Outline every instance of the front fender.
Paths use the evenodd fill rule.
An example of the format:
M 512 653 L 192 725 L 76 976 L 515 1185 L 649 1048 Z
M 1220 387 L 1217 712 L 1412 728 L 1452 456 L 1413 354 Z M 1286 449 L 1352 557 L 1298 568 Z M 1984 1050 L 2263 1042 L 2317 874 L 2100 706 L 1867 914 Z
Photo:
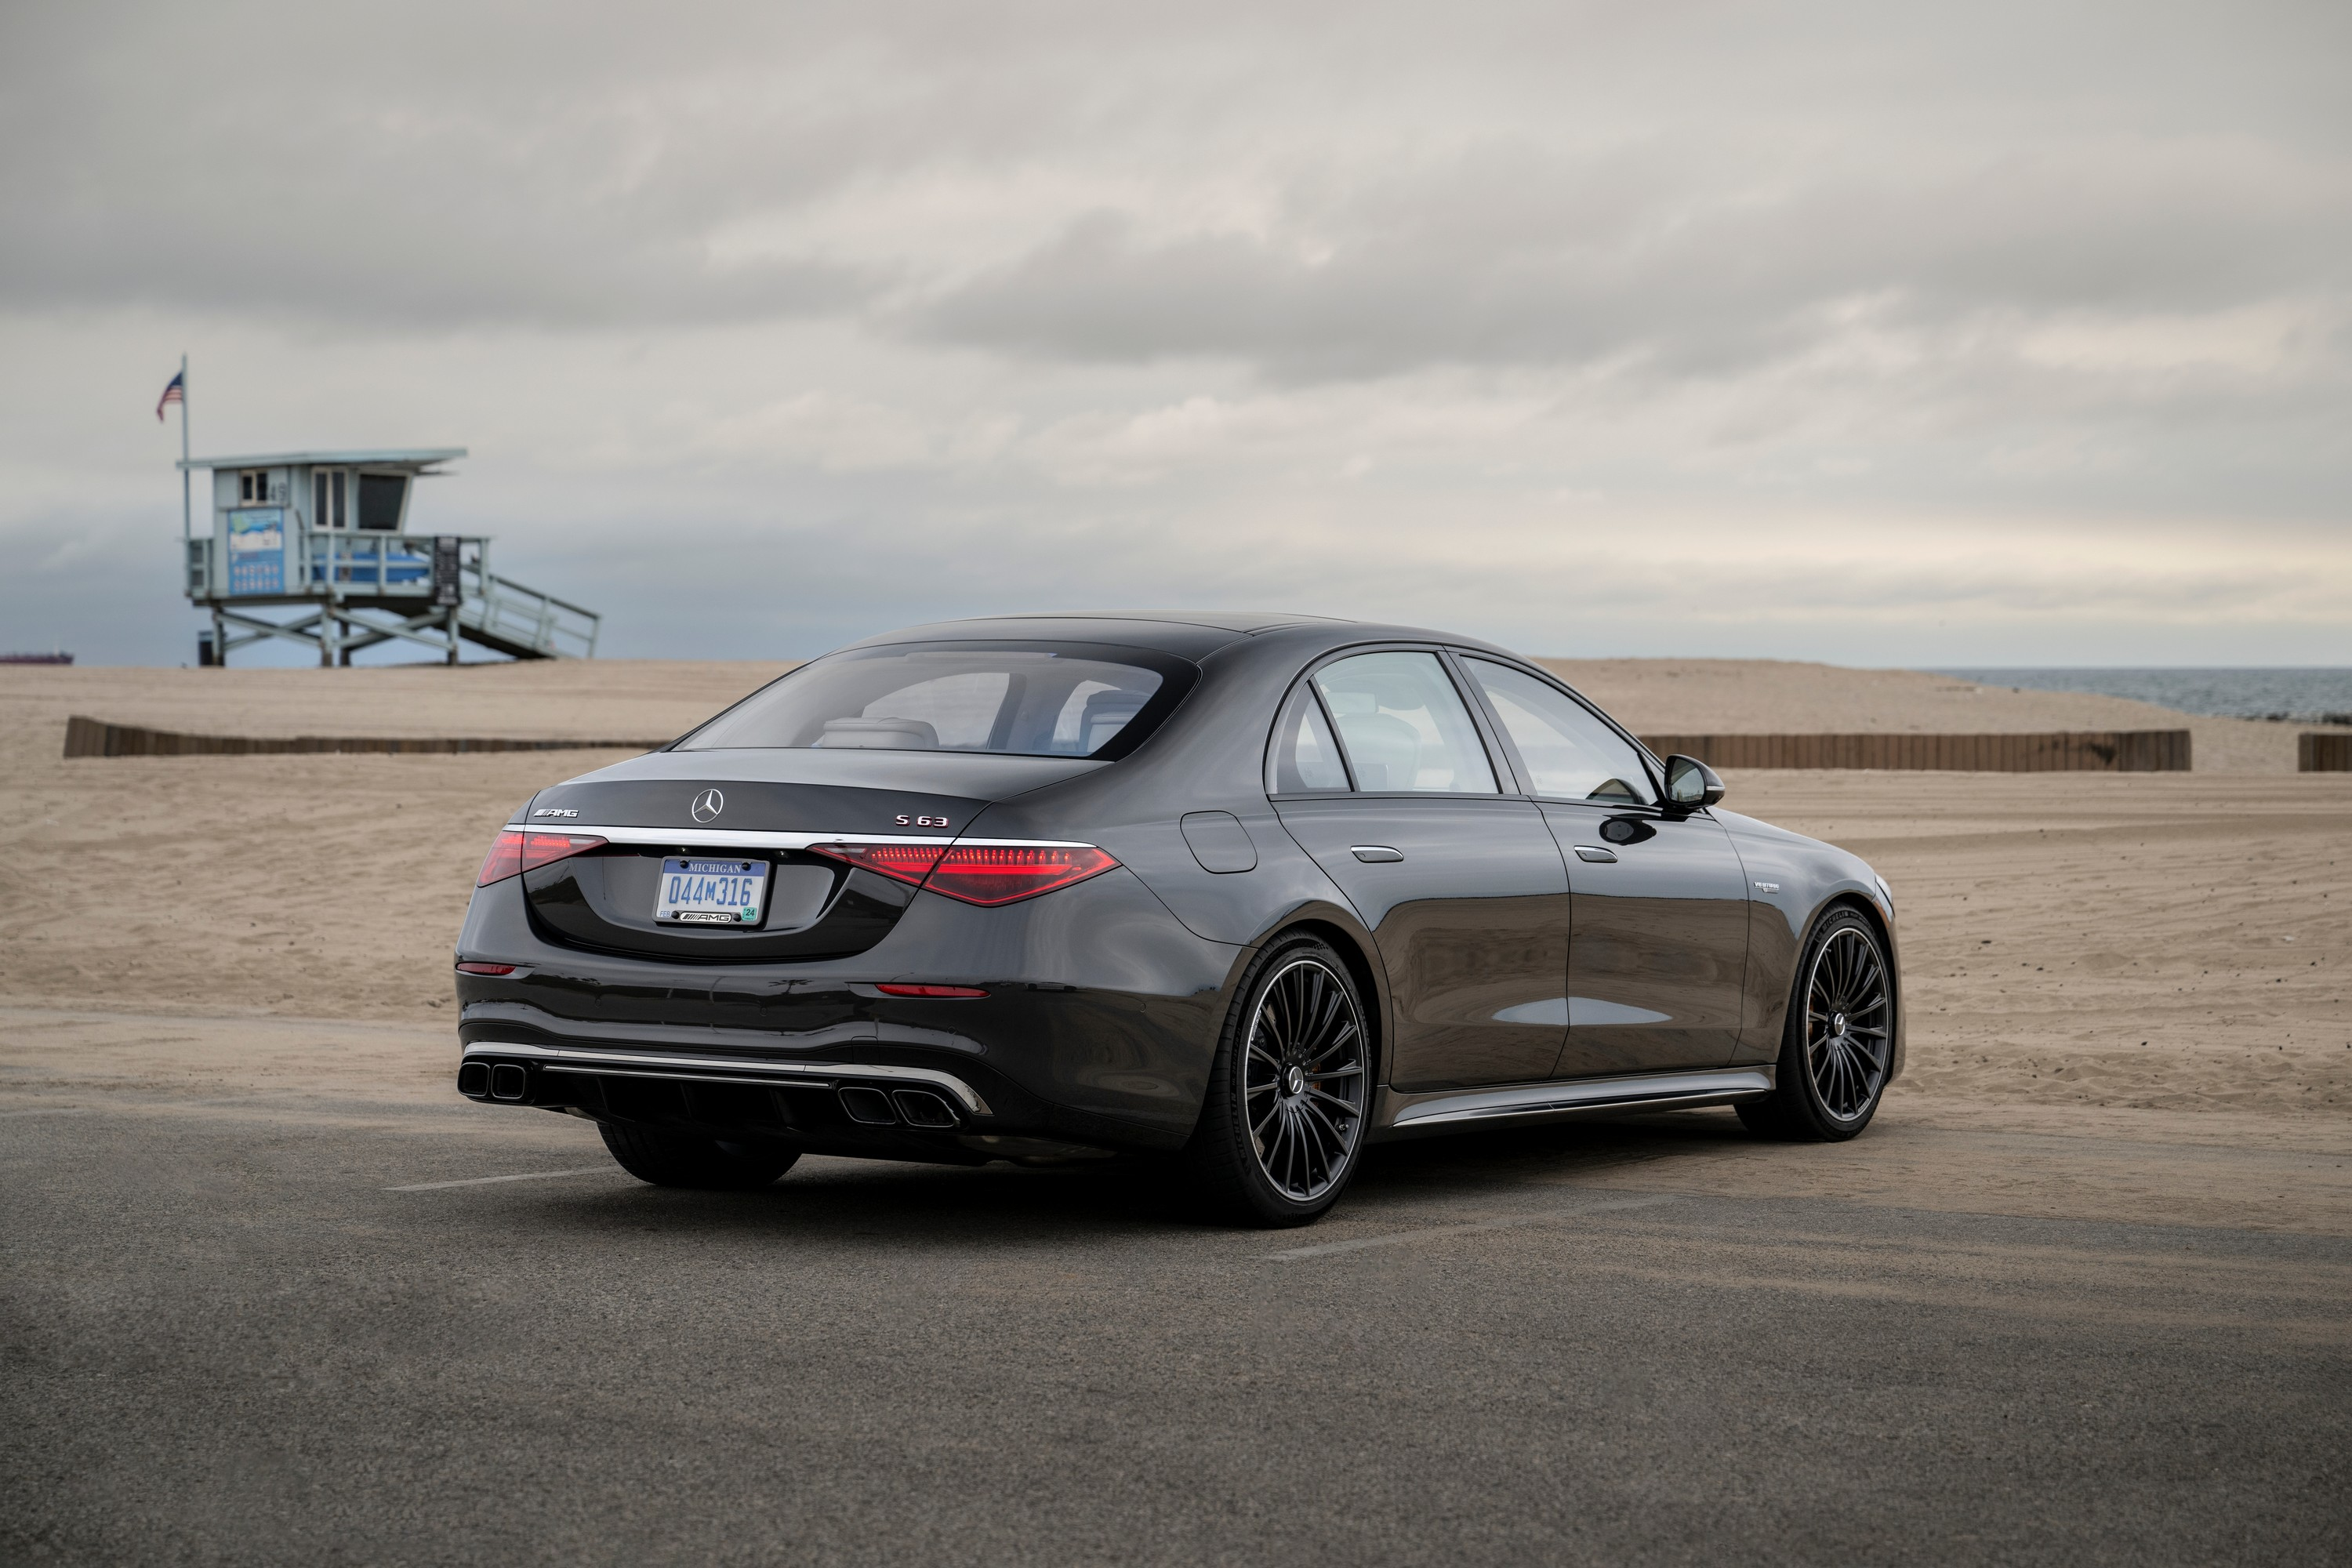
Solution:
M 1748 881 L 1749 942 L 1738 1063 L 1766 1063 L 1778 1058 L 1800 960 L 1812 930 L 1834 907 L 1853 906 L 1873 920 L 1885 946 L 1894 1008 L 1889 1079 L 1900 1074 L 1906 1052 L 1901 960 L 1893 903 L 1873 868 L 1859 858 L 1836 847 L 1727 812 L 1719 812 L 1739 855 Z

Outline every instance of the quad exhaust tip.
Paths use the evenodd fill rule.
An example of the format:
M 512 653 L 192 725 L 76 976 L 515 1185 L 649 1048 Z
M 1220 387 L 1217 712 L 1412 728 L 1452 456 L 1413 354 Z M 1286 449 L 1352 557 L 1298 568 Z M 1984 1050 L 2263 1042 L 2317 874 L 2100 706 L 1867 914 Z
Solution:
M 958 1123 L 959 1118 L 954 1109 L 940 1095 L 925 1089 L 902 1089 L 896 1091 L 892 1097 L 899 1113 L 909 1125 L 920 1128 L 951 1128 Z
M 459 1092 L 467 1097 L 478 1100 L 488 1098 L 489 1090 L 490 1072 L 488 1063 L 474 1060 L 468 1060 L 461 1064 L 457 1073 L 457 1086 Z
M 490 1094 L 493 1099 L 504 1101 L 519 1101 L 524 1099 L 528 1089 L 528 1072 L 524 1067 L 514 1063 L 499 1063 L 491 1068 L 489 1077 Z
M 856 1123 L 872 1126 L 905 1125 L 925 1129 L 949 1129 L 960 1124 L 959 1112 L 942 1097 L 928 1089 L 905 1089 L 890 1091 L 868 1086 L 850 1086 L 840 1089 L 837 1095 L 845 1114 Z
M 866 1125 L 894 1125 L 898 1120 L 887 1091 L 868 1087 L 845 1087 L 838 1091 L 838 1097 L 845 1111 L 853 1121 Z

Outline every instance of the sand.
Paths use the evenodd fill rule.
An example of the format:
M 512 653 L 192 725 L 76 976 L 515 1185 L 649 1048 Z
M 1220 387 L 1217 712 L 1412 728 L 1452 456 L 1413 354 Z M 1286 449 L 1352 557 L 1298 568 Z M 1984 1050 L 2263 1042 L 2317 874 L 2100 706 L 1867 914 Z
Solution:
M 60 759 L 63 720 L 68 711 L 186 730 L 251 733 L 672 734 L 773 675 L 781 666 L 601 663 L 457 669 L 239 671 L 0 668 L 0 1005 L 22 1020 L 52 1015 L 344 1021 L 398 1027 L 420 1084 L 446 1069 L 450 949 L 481 852 L 511 809 L 537 788 L 625 753 Z M 1895 885 L 1911 1000 L 1913 1067 L 1894 1104 L 2062 1120 L 2158 1112 L 2340 1121 L 2352 1111 L 2352 775 L 2296 775 L 2243 740 L 2244 771 L 2167 775 L 1736 773 L 1727 805 L 1855 848 Z M 1967 689 L 1939 678 L 1799 666 L 1624 662 L 1569 668 L 1640 729 L 1902 728 L 1965 712 L 1973 727 L 2160 727 L 2182 717 L 2104 699 Z M 26 1026 L 0 1028 L 0 1089 L 58 1068 L 56 1033 Z M 239 1033 L 204 1030 L 174 1070 L 203 1077 Z M 2248 724 L 2221 731 L 2266 736 L 2287 727 Z
M 2352 1113 L 2352 775 L 1835 773 L 1776 772 L 1730 774 L 1727 805 L 1842 845 L 1867 858 L 1894 888 L 1912 1027 L 1906 1093 L 2008 1099 L 2044 1105 Z

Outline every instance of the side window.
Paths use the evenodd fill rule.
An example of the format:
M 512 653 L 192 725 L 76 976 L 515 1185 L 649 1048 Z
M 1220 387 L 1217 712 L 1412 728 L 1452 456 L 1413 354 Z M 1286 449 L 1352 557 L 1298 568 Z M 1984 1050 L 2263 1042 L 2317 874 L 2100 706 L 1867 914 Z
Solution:
M 1087 755 L 1107 743 L 1148 703 L 1151 690 L 1131 690 L 1100 680 L 1084 680 L 1076 685 L 1055 715 L 1052 735 L 1042 749 L 1055 754 Z
M 1267 787 L 1271 795 L 1348 791 L 1350 785 L 1339 747 L 1310 683 L 1300 683 L 1283 710 L 1269 758 Z
M 1569 696 L 1524 672 L 1486 660 L 1466 657 L 1461 661 L 1486 695 L 1520 756 L 1533 794 L 1543 797 L 1618 804 L 1655 804 L 1655 796 L 1639 752 L 1622 737 Z
M 1328 706 L 1358 790 L 1368 792 L 1497 793 L 1494 773 L 1471 717 L 1435 654 L 1399 651 L 1360 655 L 1326 665 L 1312 679 Z

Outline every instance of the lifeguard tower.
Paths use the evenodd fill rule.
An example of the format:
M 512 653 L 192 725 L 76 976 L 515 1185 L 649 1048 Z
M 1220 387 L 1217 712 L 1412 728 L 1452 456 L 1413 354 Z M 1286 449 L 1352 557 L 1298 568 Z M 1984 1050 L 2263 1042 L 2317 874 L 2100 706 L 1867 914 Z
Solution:
M 211 528 L 186 539 L 186 595 L 213 616 L 210 634 L 200 637 L 199 663 L 226 665 L 231 651 L 275 637 L 316 650 L 321 666 L 348 665 L 356 650 L 397 639 L 422 646 L 457 664 L 461 639 L 516 658 L 593 657 L 600 616 L 492 573 L 488 537 L 412 533 L 409 514 L 418 480 L 439 474 L 437 466 L 466 456 L 464 447 L 403 450 L 320 451 L 181 460 L 180 468 L 211 472 Z

